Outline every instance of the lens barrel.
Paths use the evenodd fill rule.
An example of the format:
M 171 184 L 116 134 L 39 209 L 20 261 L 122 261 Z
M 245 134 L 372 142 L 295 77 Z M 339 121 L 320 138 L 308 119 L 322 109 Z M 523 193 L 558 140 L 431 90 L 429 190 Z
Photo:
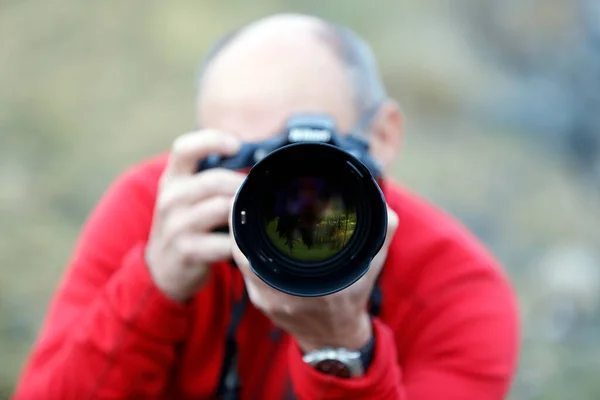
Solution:
M 232 226 L 234 237 L 241 251 L 248 259 L 253 272 L 266 283 L 278 290 L 293 295 L 307 297 L 321 296 L 337 292 L 353 284 L 368 271 L 372 259 L 384 244 L 387 227 L 387 213 L 385 199 L 375 179 L 365 165 L 351 154 L 334 145 L 313 142 L 292 144 L 271 152 L 252 168 L 237 194 L 233 207 Z

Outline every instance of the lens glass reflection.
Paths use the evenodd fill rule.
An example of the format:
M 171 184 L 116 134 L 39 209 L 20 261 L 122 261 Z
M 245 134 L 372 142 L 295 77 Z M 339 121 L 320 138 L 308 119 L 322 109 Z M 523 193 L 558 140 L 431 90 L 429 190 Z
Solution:
M 300 177 L 275 186 L 272 198 L 263 204 L 262 213 L 268 238 L 279 251 L 285 256 L 298 261 L 309 262 L 320 262 L 332 257 L 341 251 L 348 244 L 355 230 L 357 218 L 355 205 L 351 198 L 344 193 L 333 181 L 317 177 Z

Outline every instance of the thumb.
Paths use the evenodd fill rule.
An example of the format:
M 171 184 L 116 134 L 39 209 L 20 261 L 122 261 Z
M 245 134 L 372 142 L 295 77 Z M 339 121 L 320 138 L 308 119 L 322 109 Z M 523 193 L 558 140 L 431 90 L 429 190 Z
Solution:
M 388 205 L 387 206 L 388 222 L 385 243 L 384 241 L 384 246 L 387 247 L 390 245 L 393 238 L 398 228 L 400 223 L 398 214 Z

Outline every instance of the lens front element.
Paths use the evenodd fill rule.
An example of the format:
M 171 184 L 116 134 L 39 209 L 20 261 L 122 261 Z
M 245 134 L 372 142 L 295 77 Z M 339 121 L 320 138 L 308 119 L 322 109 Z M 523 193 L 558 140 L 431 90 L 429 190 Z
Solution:
M 353 235 L 357 222 L 356 207 L 350 196 L 346 195 L 341 188 L 337 187 L 334 182 L 318 177 L 310 176 L 297 178 L 287 182 L 283 182 L 276 187 L 272 199 L 263 203 L 262 215 L 268 237 L 272 244 L 284 255 L 292 259 L 303 262 L 318 262 L 326 260 L 334 256 L 343 250 Z

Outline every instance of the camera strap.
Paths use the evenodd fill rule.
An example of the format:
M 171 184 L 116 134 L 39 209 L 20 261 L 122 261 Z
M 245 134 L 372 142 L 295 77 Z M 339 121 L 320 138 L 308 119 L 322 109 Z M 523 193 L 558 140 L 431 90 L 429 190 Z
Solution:
M 217 398 L 224 400 L 239 400 L 241 384 L 237 369 L 237 344 L 235 340 L 235 336 L 244 311 L 248 303 L 248 296 L 244 285 L 243 293 L 241 299 L 233 303 L 230 323 L 226 332 L 225 353 L 220 376 L 217 388 Z M 378 280 L 377 280 L 370 297 L 370 307 L 369 311 L 371 316 L 379 316 L 381 311 L 383 297 Z M 294 398 L 291 392 L 288 397 Z
M 237 371 L 237 345 L 235 338 L 238 326 L 242 318 L 243 314 L 248 302 L 248 297 L 245 285 L 244 287 L 241 299 L 233 303 L 230 323 L 226 332 L 226 337 L 224 359 L 217 388 L 217 397 L 224 400 L 238 400 L 241 383 Z

